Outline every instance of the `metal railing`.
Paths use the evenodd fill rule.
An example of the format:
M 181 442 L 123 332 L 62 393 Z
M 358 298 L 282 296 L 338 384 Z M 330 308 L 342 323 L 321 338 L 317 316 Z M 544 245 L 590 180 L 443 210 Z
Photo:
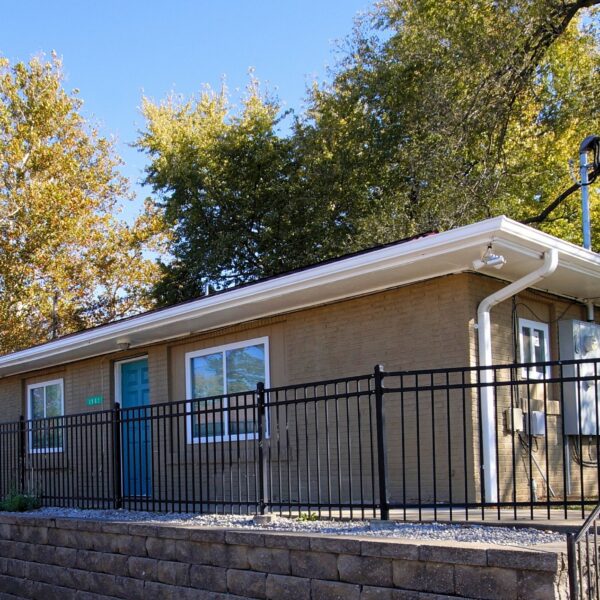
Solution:
M 578 532 L 567 534 L 567 548 L 570 600 L 598 600 L 600 596 L 600 584 L 598 536 L 598 529 L 600 517 L 600 503 L 590 514 Z
M 324 516 L 375 516 L 378 510 L 375 392 L 372 375 L 268 389 L 260 383 L 255 391 L 129 408 L 116 405 L 111 409 L 65 416 L 0 424 L 0 496 L 15 490 L 36 494 L 44 505 L 182 512 L 263 512 L 270 510 L 291 514 L 307 511 Z
M 248 392 L 127 408 L 116 405 L 108 410 L 0 424 L 0 497 L 13 490 L 35 493 L 45 505 L 183 512 L 275 512 L 292 515 L 308 512 L 325 517 L 393 518 L 407 520 L 540 519 L 582 518 L 597 505 L 600 486 L 600 438 L 597 434 L 600 364 L 593 360 L 428 370 L 388 372 L 377 366 L 372 374 L 268 389 L 261 384 Z M 492 438 L 482 436 L 481 403 L 484 390 L 495 421 Z M 485 444 L 493 446 L 497 466 L 491 490 L 486 488 Z
M 582 518 L 597 505 L 600 486 L 600 437 L 596 435 L 600 402 L 599 391 L 600 361 L 561 361 L 447 369 L 389 372 L 383 376 L 386 417 L 386 425 L 393 420 L 398 424 L 393 435 L 387 426 L 386 457 L 395 457 L 395 464 L 388 472 L 389 507 L 397 518 L 420 520 L 520 519 L 524 520 Z M 491 436 L 486 437 L 481 408 L 483 401 L 490 401 L 489 413 L 494 420 Z M 485 464 L 486 443 L 488 452 L 496 457 L 495 464 Z M 492 469 L 493 477 L 486 477 L 486 469 Z M 492 482 L 487 491 L 485 482 Z

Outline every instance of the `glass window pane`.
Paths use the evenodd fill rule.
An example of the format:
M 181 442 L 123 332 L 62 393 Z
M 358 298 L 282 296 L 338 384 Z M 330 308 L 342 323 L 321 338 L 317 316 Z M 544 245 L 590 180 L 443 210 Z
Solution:
M 229 423 L 229 431 L 231 435 L 239 435 L 257 432 L 256 411 L 254 404 L 254 395 L 242 395 L 229 398 L 229 409 L 228 413 Z
M 44 387 L 36 388 L 31 390 L 31 419 L 39 419 L 44 418 Z
M 265 382 L 265 353 L 263 344 L 256 345 L 230 350 L 226 354 L 227 389 L 228 393 L 236 393 L 255 389 L 258 382 Z
M 62 409 L 61 386 L 58 384 L 54 384 L 46 387 L 46 417 L 53 417 L 62 416 Z
M 193 358 L 191 361 L 192 373 L 192 396 L 195 398 L 207 397 L 220 395 L 224 393 L 222 352 Z
M 31 448 L 34 450 L 42 450 L 46 448 L 46 432 L 42 430 L 38 431 L 34 431 L 31 443 Z
M 523 347 L 524 355 L 522 358 L 523 362 L 532 362 L 531 343 L 531 331 L 529 327 L 523 325 L 522 329 L 523 343 Z
M 224 432 L 224 428 L 223 424 L 224 418 L 221 401 L 204 401 L 193 403 L 192 433 L 195 438 L 200 437 L 221 436 Z
M 549 348 L 548 346 L 549 342 L 548 327 L 543 323 L 531 322 L 520 319 L 521 362 L 528 363 L 538 363 L 550 361 Z M 533 379 L 543 379 L 546 374 L 547 368 L 536 364 L 534 366 L 523 368 L 524 375 Z
M 62 388 L 59 382 L 55 384 L 41 385 L 30 390 L 31 432 L 30 438 L 32 450 L 53 450 L 62 448 L 63 436 L 60 423 L 55 420 L 48 421 L 46 418 L 50 419 L 62 416 Z
M 197 357 L 190 359 L 192 392 L 194 398 L 208 398 L 228 393 L 227 403 L 207 400 L 192 403 L 193 413 L 191 421 L 193 437 L 219 437 L 227 433 L 231 435 L 240 435 L 257 432 L 255 411 L 252 407 L 255 395 L 234 397 L 242 392 L 256 389 L 257 383 L 266 381 L 265 344 L 256 344 Z M 246 409 L 247 404 L 250 408 Z
M 202 423 L 200 426 L 200 437 L 220 437 L 224 435 L 223 427 L 223 423 L 207 422 L 209 423 Z
M 37 450 L 43 449 L 47 448 L 46 434 L 46 430 L 42 421 L 37 423 L 32 423 L 31 441 L 32 449 Z
M 535 362 L 543 362 L 547 360 L 545 353 L 545 332 L 542 330 L 534 330 L 532 339 L 533 341 L 533 353 Z M 543 371 L 543 368 L 538 369 Z
M 62 448 L 62 430 L 57 421 L 53 421 L 51 426 L 48 428 L 47 437 L 47 448 L 57 449 Z

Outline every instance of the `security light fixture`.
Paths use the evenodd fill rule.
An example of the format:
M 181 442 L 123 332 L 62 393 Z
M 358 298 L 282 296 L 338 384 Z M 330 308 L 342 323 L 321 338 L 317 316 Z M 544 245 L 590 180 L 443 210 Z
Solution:
M 486 250 L 480 259 L 477 259 L 472 263 L 475 270 L 478 270 L 485 267 L 492 267 L 497 269 L 501 269 L 506 263 L 506 259 L 501 255 L 493 253 L 492 244 L 489 244 Z
M 116 344 L 119 350 L 125 350 L 129 349 L 131 345 L 131 341 L 127 338 L 120 338 L 122 339 L 117 339 Z

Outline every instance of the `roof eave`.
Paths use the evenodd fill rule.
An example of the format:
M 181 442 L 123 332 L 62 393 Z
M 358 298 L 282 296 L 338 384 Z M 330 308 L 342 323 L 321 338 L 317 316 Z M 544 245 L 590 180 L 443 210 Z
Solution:
M 85 331 L 11 354 L 0 357 L 0 377 L 43 367 L 32 365 L 44 362 L 44 367 L 62 363 L 61 357 L 77 353 L 77 360 L 108 353 L 102 349 L 110 341 L 136 333 L 152 334 L 152 342 L 173 338 L 172 327 L 185 321 L 194 321 L 213 314 L 234 315 L 242 308 L 252 304 L 252 318 L 259 318 L 282 312 L 282 306 L 288 301 L 287 311 L 296 310 L 320 303 L 335 301 L 348 296 L 334 294 L 338 284 L 355 280 L 365 284 L 362 293 L 377 291 L 377 273 L 398 273 L 397 286 L 415 282 L 414 274 L 402 281 L 402 269 L 419 262 L 448 256 L 466 249 L 479 248 L 495 240 L 513 246 L 520 255 L 540 258 L 545 248 L 553 247 L 558 250 L 563 263 L 587 276 L 597 277 L 600 282 L 600 256 L 569 243 L 502 216 L 438 234 L 416 239 L 404 244 L 382 248 L 231 290 L 225 293 L 207 297 Z M 436 271 L 435 267 L 420 279 L 470 270 L 470 264 L 448 265 Z M 229 326 L 236 319 L 225 318 L 218 326 Z M 391 287 L 384 282 L 388 280 L 382 275 L 380 289 Z M 196 333 L 196 329 L 180 335 Z

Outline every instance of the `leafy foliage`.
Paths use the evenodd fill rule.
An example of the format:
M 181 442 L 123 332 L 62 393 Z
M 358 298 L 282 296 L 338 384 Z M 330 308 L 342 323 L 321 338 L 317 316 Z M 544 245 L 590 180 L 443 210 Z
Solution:
M 309 511 L 310 512 L 301 512 L 297 518 L 297 521 L 304 522 L 314 522 L 319 520 L 319 517 L 317 513 L 313 513 Z
M 295 119 L 290 135 L 283 136 L 276 130 L 281 116 L 278 105 L 262 94 L 254 80 L 239 115 L 233 111 L 225 94 L 204 93 L 196 102 L 171 99 L 159 105 L 144 101 L 147 128 L 138 145 L 152 157 L 147 179 L 160 199 L 160 208 L 173 235 L 172 263 L 162 265 L 163 280 L 154 291 L 162 304 L 201 295 L 207 282 L 220 286 L 256 279 L 333 256 L 429 230 L 450 228 L 502 213 L 521 220 L 534 217 L 572 182 L 568 166 L 585 134 L 600 130 L 600 58 L 596 8 L 600 0 L 473 0 L 383 0 L 356 27 L 328 84 L 312 88 L 306 113 Z M 542 221 L 541 228 L 574 241 L 580 241 L 578 200 L 572 196 Z
M 583 22 L 577 15 L 579 9 L 596 2 L 544 2 L 536 0 L 463 2 L 419 0 L 388 0 L 355 32 L 345 56 L 330 85 L 315 90 L 305 126 L 313 150 L 308 161 L 316 186 L 329 174 L 326 184 L 334 201 L 347 202 L 349 194 L 357 211 L 359 235 L 352 242 L 359 247 L 374 241 L 385 241 L 433 228 L 446 229 L 500 213 L 519 219 L 536 214 L 571 182 L 567 159 L 576 157 L 580 140 L 600 125 L 598 74 L 600 63 L 595 17 Z M 560 220 L 547 228 L 576 240 L 576 203 L 572 202 L 551 218 Z
M 162 265 L 163 279 L 155 290 L 159 301 L 165 304 L 201 295 L 208 283 L 218 287 L 247 281 L 305 264 L 307 260 L 318 257 L 322 239 L 335 239 L 335 231 L 327 233 L 327 223 L 315 217 L 321 199 L 307 197 L 302 194 L 301 167 L 295 157 L 295 139 L 278 136 L 279 109 L 276 103 L 261 92 L 257 82 L 252 80 L 239 113 L 234 111 L 225 92 L 206 91 L 197 100 L 185 101 L 172 97 L 160 105 L 145 99 L 142 107 L 149 125 L 137 144 L 151 156 L 147 179 L 159 197 L 167 226 L 171 229 L 173 262 Z
M 5 497 L 0 500 L 0 511 L 11 512 L 23 512 L 33 510 L 40 508 L 41 503 L 38 497 L 34 495 L 19 493 L 15 491 L 10 491 Z
M 127 184 L 117 171 L 120 161 L 115 155 L 111 143 L 87 125 L 79 111 L 82 104 L 75 93 L 64 92 L 60 60 L 53 56 L 51 62 L 37 59 L 11 66 L 8 60 L 0 58 L 0 353 L 43 342 L 59 335 L 124 316 L 150 303 L 146 290 L 155 278 L 156 268 L 142 253 L 156 223 L 151 212 L 134 227 L 128 227 L 113 216 L 117 199 L 128 197 Z

